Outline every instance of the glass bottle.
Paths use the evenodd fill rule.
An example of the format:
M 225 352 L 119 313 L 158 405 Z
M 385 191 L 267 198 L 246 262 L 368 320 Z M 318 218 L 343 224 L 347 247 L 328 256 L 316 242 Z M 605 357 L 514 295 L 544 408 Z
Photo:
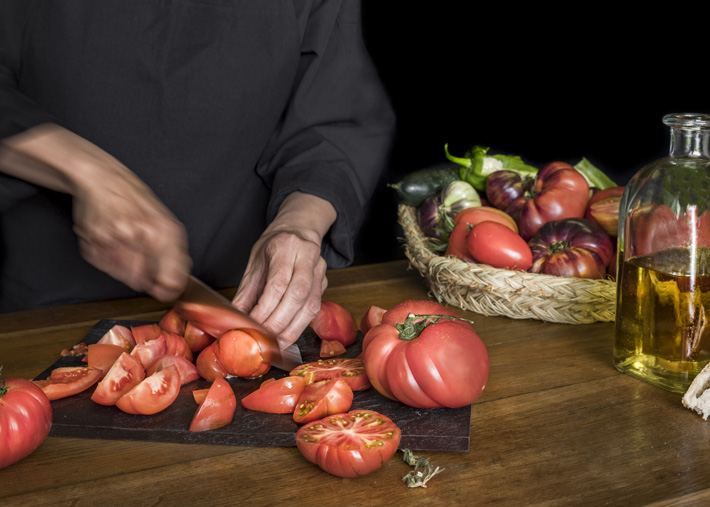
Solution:
M 670 155 L 645 166 L 629 181 L 622 198 L 620 210 L 617 261 L 617 303 L 614 351 L 614 365 L 619 370 L 669 390 L 677 392 L 685 391 L 695 376 L 710 360 L 710 232 L 710 114 L 672 114 L 664 116 L 663 121 L 671 129 Z

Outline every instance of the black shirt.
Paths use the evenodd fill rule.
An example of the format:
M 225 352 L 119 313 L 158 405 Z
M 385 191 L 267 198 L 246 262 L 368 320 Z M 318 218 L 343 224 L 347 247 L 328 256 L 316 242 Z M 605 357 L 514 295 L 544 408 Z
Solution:
M 121 160 L 147 184 L 187 228 L 194 274 L 218 288 L 238 284 L 252 246 L 287 194 L 297 190 L 323 197 L 333 204 L 339 215 L 323 247 L 330 267 L 346 266 L 353 258 L 353 238 L 363 218 L 363 210 L 376 185 L 388 152 L 394 121 L 389 104 L 362 41 L 359 0 L 20 0 L 1 0 L 0 5 L 0 139 L 45 122 L 54 122 L 84 137 Z M 133 295 L 131 290 L 82 261 L 71 225 L 71 198 L 0 175 L 0 312 L 44 305 Z

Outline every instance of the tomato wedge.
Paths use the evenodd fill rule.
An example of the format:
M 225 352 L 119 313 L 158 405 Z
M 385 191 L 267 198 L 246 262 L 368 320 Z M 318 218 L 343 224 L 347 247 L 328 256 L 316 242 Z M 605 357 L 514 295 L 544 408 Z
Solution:
M 246 408 L 250 410 L 269 413 L 282 414 L 287 414 L 293 412 L 299 397 L 305 389 L 306 385 L 303 377 L 292 376 L 289 376 L 278 379 L 269 379 L 262 382 L 258 389 L 254 391 L 242 399 L 242 405 Z
M 34 381 L 43 391 L 49 400 L 56 400 L 75 395 L 86 390 L 97 382 L 101 376 L 103 372 L 97 369 L 88 367 L 63 367 L 55 369 L 51 372 L 50 376 L 47 380 Z
M 165 331 L 162 334 L 166 342 L 166 355 L 179 356 L 183 357 L 189 361 L 193 361 L 193 355 L 188 344 L 182 336 Z
M 125 349 L 121 346 L 109 344 L 101 344 L 97 343 L 88 346 L 87 358 L 89 367 L 98 369 L 102 371 L 101 377 L 106 374 L 118 357 L 123 353 L 125 353 Z
M 145 372 L 141 364 L 133 357 L 127 353 L 123 352 L 113 364 L 96 388 L 91 398 L 95 403 L 108 406 L 113 405 L 125 394 L 142 381 L 145 377 Z
M 321 381 L 308 385 L 302 392 L 297 401 L 293 414 L 293 418 L 295 422 L 301 424 L 325 417 L 325 416 L 345 412 L 351 408 L 353 397 L 353 392 L 349 385 L 342 380 L 336 379 L 334 380 Z
M 305 425 L 296 432 L 297 448 L 306 459 L 332 475 L 351 478 L 366 475 L 378 469 L 396 453 L 401 439 L 401 430 L 393 421 L 380 413 L 368 410 L 354 410 L 344 414 L 332 415 Z
M 184 338 L 192 352 L 196 353 L 201 351 L 213 342 L 214 338 L 199 328 L 188 322 L 185 329 Z
M 179 374 L 181 386 L 194 381 L 198 379 L 199 375 L 195 365 L 181 356 L 176 356 L 166 355 L 157 360 L 147 371 L 148 375 L 151 375 L 170 366 L 175 366 Z
M 183 335 L 185 333 L 186 323 L 173 308 L 163 315 L 158 324 L 160 328 L 168 332 L 179 335 Z
M 360 325 L 360 329 L 363 333 L 367 333 L 368 330 L 375 326 L 380 324 L 384 315 L 387 311 L 386 309 L 380 307 L 375 305 L 371 305 L 363 316 Z
M 134 339 L 137 344 L 142 344 L 148 341 L 156 339 L 162 332 L 162 331 L 158 324 L 144 324 L 146 325 L 135 326 L 131 328 L 131 331 Z
M 101 344 L 110 344 L 120 346 L 129 352 L 135 345 L 135 340 L 130 330 L 124 326 L 118 325 L 114 325 L 109 331 L 105 333 L 101 339 L 96 343 Z
M 164 336 L 159 334 L 157 338 L 139 343 L 134 347 L 131 353 L 132 356 L 138 359 L 145 369 L 149 368 L 159 359 L 167 354 L 167 344 Z
M 318 313 L 309 325 L 321 340 L 334 340 L 338 341 L 347 347 L 356 341 L 356 326 L 353 318 L 349 311 L 337 303 L 330 301 L 322 301 L 320 309 Z
M 344 345 L 340 342 L 336 340 L 322 340 L 320 350 L 319 356 L 322 358 L 327 358 L 341 355 L 345 353 L 346 349 Z
M 205 398 L 197 410 L 189 427 L 189 431 L 194 432 L 206 431 L 219 428 L 227 425 L 231 423 L 237 406 L 237 400 L 231 385 L 224 379 L 218 378 L 213 383 L 209 389 Z
M 204 349 L 199 355 L 196 362 L 196 365 L 199 375 L 206 380 L 213 381 L 217 379 L 226 377 L 228 373 L 215 354 L 216 346 L 216 341 Z
M 292 370 L 289 374 L 293 376 L 300 376 L 304 378 L 307 385 L 317 381 L 335 379 L 341 379 L 348 383 L 348 384 L 353 391 L 358 391 L 370 388 L 370 383 L 365 372 L 363 361 L 358 358 L 341 358 L 337 359 L 323 359 L 316 361 L 302 364 Z
M 204 401 L 209 391 L 209 389 L 202 389 L 198 390 L 193 390 L 192 392 L 193 398 L 195 402 L 197 405 L 201 405 Z
M 157 372 L 143 380 L 126 394 L 119 398 L 116 405 L 119 409 L 129 414 L 152 415 L 164 410 L 173 403 L 179 394 L 180 386 L 180 378 L 176 366 L 170 366 Z

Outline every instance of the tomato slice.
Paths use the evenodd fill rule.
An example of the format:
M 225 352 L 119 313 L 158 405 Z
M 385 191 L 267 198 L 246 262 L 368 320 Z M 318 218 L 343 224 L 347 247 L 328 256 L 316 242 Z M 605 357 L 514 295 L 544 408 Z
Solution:
M 230 384 L 222 378 L 218 378 L 213 383 L 209 389 L 205 398 L 197 410 L 189 427 L 189 431 L 194 432 L 200 432 L 219 428 L 228 425 L 232 422 L 237 405 L 236 397 Z
M 380 324 L 384 315 L 387 311 L 386 309 L 380 307 L 375 305 L 371 305 L 363 316 L 361 320 L 360 329 L 363 333 L 367 333 L 368 330 L 375 326 Z
M 346 349 L 344 345 L 340 342 L 335 340 L 321 340 L 321 346 L 319 356 L 322 358 L 327 358 L 341 355 L 345 353 Z
M 147 371 L 148 375 L 151 375 L 156 372 L 164 369 L 170 366 L 174 366 L 177 368 L 181 384 L 182 385 L 195 381 L 199 378 L 199 375 L 196 366 L 181 356 L 176 356 L 166 355 L 157 360 Z
M 86 367 L 61 367 L 53 370 L 47 380 L 34 381 L 44 392 L 49 400 L 56 400 L 75 395 L 87 389 L 96 383 L 102 375 L 102 371 L 94 368 Z
M 256 329 L 233 329 L 220 336 L 214 345 L 214 353 L 227 372 L 232 375 L 243 378 L 258 378 L 269 371 L 271 365 L 263 358 L 260 344 L 265 338 Z
M 131 328 L 131 331 L 134 339 L 137 344 L 142 344 L 148 341 L 156 339 L 162 332 L 162 331 L 158 324 L 144 324 L 146 325 L 135 326 Z
M 141 364 L 133 357 L 127 353 L 123 352 L 110 368 L 103 379 L 98 385 L 91 398 L 96 403 L 109 406 L 114 404 L 125 394 L 142 381 L 145 377 L 145 372 Z
M 98 369 L 103 371 L 101 378 L 108 371 L 119 356 L 125 352 L 124 348 L 120 346 L 111 344 L 97 344 L 88 345 L 87 361 L 89 367 Z
M 213 381 L 217 379 L 226 377 L 228 373 L 215 354 L 216 341 L 204 349 L 199 355 L 196 362 L 196 365 L 199 375 L 206 380 Z
M 342 380 L 336 379 L 334 380 L 321 381 L 306 386 L 297 401 L 293 414 L 294 421 L 301 424 L 315 420 L 333 414 L 345 412 L 351 408 L 353 397 L 353 392 L 349 385 Z
M 214 338 L 199 328 L 188 322 L 185 329 L 184 338 L 192 352 L 196 353 L 201 351 L 213 342 Z
M 193 390 L 192 392 L 193 398 L 195 402 L 197 405 L 201 405 L 204 401 L 209 391 L 209 389 L 202 389 L 198 390 Z
M 193 361 L 193 355 L 188 344 L 182 336 L 165 331 L 163 331 L 162 335 L 165 339 L 166 343 L 166 355 L 179 356 L 183 357 L 189 361 Z
M 114 325 L 109 331 L 105 333 L 101 339 L 96 343 L 101 344 L 110 344 L 119 346 L 123 348 L 127 351 L 130 351 L 135 345 L 135 340 L 130 330 L 126 327 L 119 325 Z
M 337 340 L 347 347 L 356 341 L 356 329 L 355 322 L 349 311 L 337 303 L 330 301 L 322 301 L 320 309 L 318 313 L 309 325 L 321 340 Z
M 135 346 L 131 353 L 132 356 L 138 359 L 145 369 L 149 368 L 159 359 L 167 354 L 167 344 L 164 336 L 161 333 L 157 338 L 139 343 Z
M 302 377 L 292 376 L 289 376 L 278 379 L 269 379 L 261 383 L 258 389 L 254 391 L 242 399 L 242 405 L 246 408 L 250 410 L 269 413 L 282 414 L 287 414 L 293 412 L 299 397 L 306 387 L 305 381 Z
M 164 410 L 173 403 L 179 394 L 180 386 L 180 378 L 176 366 L 170 366 L 153 374 L 143 380 L 126 394 L 119 398 L 116 405 L 119 409 L 129 414 L 152 415 Z
M 160 328 L 168 332 L 179 335 L 183 335 L 185 333 L 186 323 L 178 314 L 173 308 L 163 315 L 158 324 Z
M 297 448 L 308 461 L 315 464 L 328 473 L 340 477 L 356 477 L 368 474 L 378 469 L 396 453 L 401 439 L 401 431 L 394 422 L 382 414 L 368 410 L 354 410 L 344 414 L 333 415 L 312 422 L 300 428 L 296 434 Z
M 323 380 L 336 379 L 341 379 L 348 383 L 352 390 L 357 391 L 368 389 L 370 387 L 370 383 L 365 372 L 363 361 L 358 358 L 341 358 L 337 359 L 323 359 L 316 361 L 302 364 L 292 370 L 289 374 L 293 376 L 299 376 L 303 377 L 307 384 Z

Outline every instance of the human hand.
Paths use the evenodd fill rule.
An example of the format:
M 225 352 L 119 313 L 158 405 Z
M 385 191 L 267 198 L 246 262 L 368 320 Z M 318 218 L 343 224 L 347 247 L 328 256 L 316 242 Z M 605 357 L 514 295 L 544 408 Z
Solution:
M 285 200 L 277 216 L 253 247 L 247 267 L 233 302 L 236 307 L 245 312 L 278 336 L 281 346 L 285 347 L 295 342 L 320 309 L 321 297 L 327 286 L 326 262 L 320 255 L 322 238 L 335 220 L 335 210 L 327 201 L 311 195 L 294 193 Z

